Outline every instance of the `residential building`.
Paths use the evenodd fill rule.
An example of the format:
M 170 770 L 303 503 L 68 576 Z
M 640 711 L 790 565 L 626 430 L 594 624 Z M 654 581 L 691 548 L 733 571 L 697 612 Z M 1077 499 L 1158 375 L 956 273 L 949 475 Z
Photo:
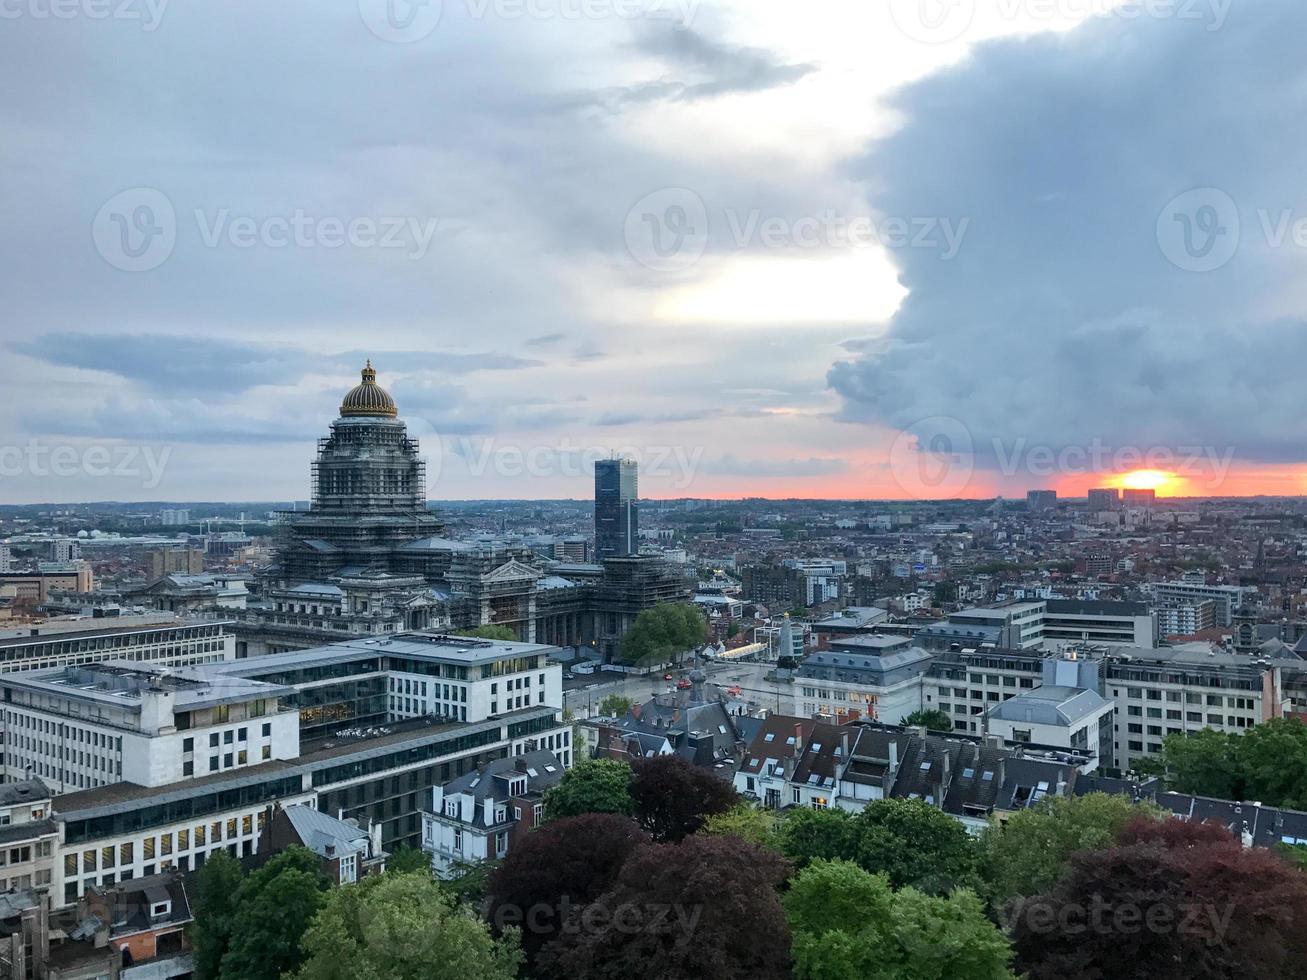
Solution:
M 1124 488 L 1122 492 L 1122 505 L 1128 508 L 1150 508 L 1156 503 L 1156 490 L 1149 488 Z
M 1248 590 L 1242 587 L 1225 585 L 1208 585 L 1202 582 L 1182 581 L 1156 583 L 1152 587 L 1159 608 L 1189 604 L 1209 599 L 1214 601 L 1216 608 L 1216 626 L 1227 627 L 1232 625 L 1234 611 L 1244 604 L 1244 597 Z
M 830 642 L 828 649 L 811 654 L 799 667 L 794 682 L 796 703 L 800 712 L 808 716 L 833 720 L 837 723 L 862 718 L 897 724 L 906 716 L 921 708 L 921 679 L 931 664 L 931 654 L 917 647 L 906 637 L 880 636 L 856 636 Z
M 1118 509 L 1120 502 L 1120 493 L 1118 489 L 1112 488 L 1097 488 L 1088 490 L 1087 497 L 1088 509 L 1092 512 L 1110 511 Z
M 541 750 L 494 761 L 447 784 L 433 788 L 431 810 L 423 813 L 423 848 L 430 853 L 434 872 L 444 878 L 466 865 L 502 859 L 522 837 L 544 821 L 544 792 L 561 780 L 565 767 L 552 752 Z
M 972 833 L 978 833 L 991 820 L 1031 806 L 1044 797 L 1070 795 L 1084 760 L 1075 754 L 1051 752 L 1034 746 L 1005 746 L 997 739 L 971 739 L 930 735 L 919 730 L 865 723 L 836 726 L 813 720 L 774 715 L 768 717 L 747 749 L 745 760 L 734 780 L 737 791 L 771 809 L 836 807 L 856 813 L 880 798 L 921 799 L 955 817 Z
M 364 830 L 356 820 L 336 818 L 305 803 L 284 807 L 273 804 L 260 829 L 257 853 L 271 855 L 296 844 L 312 851 L 321 858 L 324 872 L 333 883 L 339 885 L 351 884 L 369 875 L 384 873 L 387 854 L 381 848 L 381 824 L 370 821 Z
M 1056 490 L 1039 489 L 1027 491 L 1027 506 L 1029 511 L 1033 513 L 1044 513 L 1056 510 L 1058 497 Z
M 51 888 L 59 836 L 58 829 L 52 817 L 52 794 L 40 779 L 31 779 L 0 785 L 0 891 L 43 890 Z
M 1205 630 L 1211 629 L 1217 626 L 1218 604 L 1212 599 L 1186 601 L 1180 600 L 1170 600 L 1164 605 L 1160 600 L 1155 609 L 1159 637 L 1178 636 L 1191 636 Z
M 946 621 L 924 627 L 915 634 L 915 643 L 929 650 L 941 650 L 971 648 L 986 646 L 1008 649 L 1040 648 L 1045 641 L 1044 626 L 1047 609 L 1046 600 L 1034 601 L 1010 601 L 990 607 L 974 607 L 949 614 Z

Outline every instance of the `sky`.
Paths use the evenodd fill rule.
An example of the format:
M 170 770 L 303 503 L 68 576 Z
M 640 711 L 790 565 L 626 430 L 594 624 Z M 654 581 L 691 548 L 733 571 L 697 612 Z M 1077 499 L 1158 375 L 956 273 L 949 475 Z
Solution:
M 1307 352 L 1307 187 L 1302 0 L 506 0 L 228 0 L 220 5 L 143 0 L 0 0 L 0 388 L 0 503 L 100 500 L 278 500 L 306 498 L 312 452 L 368 357 L 425 452 L 432 499 L 589 497 L 592 459 L 618 452 L 638 460 L 644 496 L 906 498 L 1017 496 L 1038 486 L 1073 495 L 1097 485 L 1156 486 L 1163 495 L 1300 494 L 1307 488 L 1307 420 L 1297 374 Z

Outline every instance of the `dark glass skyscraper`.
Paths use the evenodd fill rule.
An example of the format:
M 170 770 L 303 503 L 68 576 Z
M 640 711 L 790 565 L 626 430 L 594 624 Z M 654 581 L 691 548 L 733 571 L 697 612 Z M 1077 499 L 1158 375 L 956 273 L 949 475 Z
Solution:
M 619 459 L 604 459 L 595 462 L 595 534 L 597 559 L 638 555 L 638 502 L 637 465 L 633 460 Z

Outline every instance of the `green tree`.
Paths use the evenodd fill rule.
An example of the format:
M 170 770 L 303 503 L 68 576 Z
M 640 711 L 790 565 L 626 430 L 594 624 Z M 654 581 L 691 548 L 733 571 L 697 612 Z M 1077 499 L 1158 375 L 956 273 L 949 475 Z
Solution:
M 981 900 L 964 888 L 944 897 L 933 897 L 910 887 L 894 891 L 884 875 L 873 875 L 849 862 L 816 861 L 795 878 L 783 900 L 793 935 L 794 976 L 800 980 L 846 980 L 852 976 L 872 980 L 939 980 L 956 977 L 972 980 L 1010 980 L 1012 951 L 1005 937 L 985 916 Z
M 663 603 L 641 611 L 621 641 L 619 654 L 622 661 L 628 664 L 649 665 L 678 662 L 685 652 L 706 642 L 708 635 L 708 624 L 703 614 L 697 606 L 689 603 Z
M 852 816 L 843 810 L 835 809 L 818 810 L 810 809 L 794 809 L 786 814 L 779 828 L 779 836 L 782 852 L 801 868 L 815 860 L 824 859 L 855 860 L 858 853 L 859 830 Z
M 778 822 L 775 813 L 747 802 L 742 802 L 725 812 L 709 816 L 699 833 L 714 836 L 734 836 L 777 851 L 782 851 Z
M 389 856 L 386 861 L 386 872 L 398 874 L 415 873 L 420 872 L 430 874 L 432 869 L 431 858 L 425 851 L 405 845 L 399 845 Z
M 515 641 L 519 639 L 515 631 L 509 627 L 501 625 L 487 624 L 476 627 L 459 630 L 454 635 L 480 638 L 499 641 Z
M 545 792 L 544 801 L 546 819 L 553 820 L 589 813 L 611 813 L 630 815 L 633 807 L 630 789 L 632 770 L 627 763 L 614 760 L 598 759 L 581 761 L 565 773 L 559 783 Z
M 330 883 L 322 869 L 319 857 L 304 847 L 292 846 L 274 856 L 262 867 L 250 874 L 237 890 L 230 943 L 221 963 L 220 980 L 278 980 L 283 974 L 297 969 L 304 959 L 301 940 L 325 898 Z
M 948 732 L 953 730 L 952 718 L 946 712 L 936 709 L 921 709 L 911 713 L 900 720 L 900 726 L 923 726 L 932 731 L 941 732 Z
M 439 977 L 474 977 L 480 980 L 515 980 L 522 957 L 517 930 L 510 930 L 499 940 L 469 909 L 461 908 L 428 876 L 418 874 L 370 876 L 359 883 L 334 890 L 304 936 L 305 960 L 293 980 L 426 980 Z
M 634 703 L 631 698 L 616 694 L 610 694 L 600 702 L 598 709 L 599 714 L 604 717 L 615 718 L 622 718 L 630 711 Z
M 871 873 L 884 873 L 895 888 L 910 885 L 932 894 L 942 894 L 976 882 L 977 851 L 974 840 L 960 822 L 921 799 L 883 799 L 869 803 L 855 819 L 859 833 L 857 863 Z
M 196 980 L 218 980 L 221 962 L 228 949 L 236 907 L 236 894 L 244 878 L 238 861 L 223 849 L 211 854 L 197 875 L 194 897 L 194 919 L 189 929 L 194 955 Z
M 1161 816 L 1162 810 L 1152 805 L 1135 805 L 1127 796 L 1093 793 L 1079 797 L 1046 797 L 1033 807 L 1016 812 L 1004 823 L 992 822 L 979 837 L 980 866 L 987 893 L 997 907 L 1012 896 L 1028 896 L 1048 892 L 1065 872 L 1071 854 L 1110 846 L 1128 821 L 1140 815 Z
M 1188 735 L 1169 735 L 1163 742 L 1163 749 L 1158 759 L 1145 768 L 1163 775 L 1169 787 L 1177 791 L 1226 799 L 1254 799 L 1266 804 L 1300 809 L 1307 808 L 1307 769 L 1301 762 L 1307 755 L 1307 727 L 1295 719 L 1278 718 L 1254 727 L 1242 735 L 1205 729 Z
M 1243 736 L 1233 736 L 1237 766 L 1243 782 L 1241 795 L 1227 798 L 1256 800 L 1268 804 L 1302 810 L 1307 807 L 1307 726 L 1296 719 L 1277 718 L 1250 729 Z
M 1206 728 L 1193 733 L 1168 735 L 1162 742 L 1162 751 L 1156 759 L 1141 763 L 1139 769 L 1162 774 L 1170 787 L 1177 791 L 1225 799 L 1241 798 L 1237 791 L 1241 783 L 1234 736 Z

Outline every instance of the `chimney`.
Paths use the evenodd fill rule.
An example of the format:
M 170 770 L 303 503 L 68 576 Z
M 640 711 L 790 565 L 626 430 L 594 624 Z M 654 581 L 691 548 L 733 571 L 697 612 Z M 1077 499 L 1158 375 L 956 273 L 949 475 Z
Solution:
M 640 704 L 636 704 L 631 707 L 631 712 L 633 716 L 637 721 L 640 719 L 642 706 Z
M 888 744 L 889 754 L 889 768 L 891 776 L 899 768 L 898 750 L 897 741 L 891 737 Z
M 849 755 L 849 737 L 847 731 L 841 735 L 841 753 L 843 758 L 847 759 Z
M 801 724 L 795 724 L 794 728 L 795 750 L 796 755 L 801 754 L 803 750 L 804 744 L 803 729 Z

